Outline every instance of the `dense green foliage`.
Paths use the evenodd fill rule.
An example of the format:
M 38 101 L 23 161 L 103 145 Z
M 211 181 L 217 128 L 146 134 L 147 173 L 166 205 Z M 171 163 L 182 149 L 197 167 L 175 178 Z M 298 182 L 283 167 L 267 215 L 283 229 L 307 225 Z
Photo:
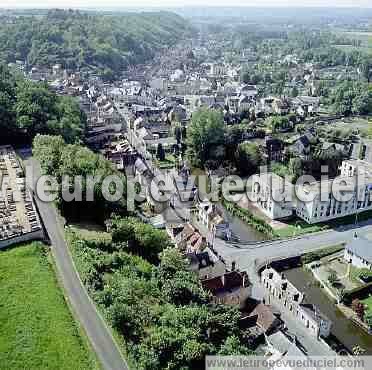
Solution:
M 100 368 L 95 362 L 93 354 L 89 352 L 88 346 L 81 334 L 67 306 L 62 293 L 58 286 L 53 269 L 48 260 L 46 249 L 38 242 L 0 252 L 0 298 L 1 302 L 0 319 L 0 369 L 5 370 L 11 369 L 18 370 L 24 369 L 33 370 L 47 369 L 74 370 L 92 370 Z
M 131 64 L 143 62 L 154 56 L 155 52 L 161 48 L 172 45 L 190 31 L 187 23 L 181 17 L 167 12 L 147 13 L 128 13 L 115 16 L 83 13 L 72 11 L 53 10 L 44 16 L 38 17 L 23 17 L 13 18 L 9 23 L 7 17 L 0 22 L 0 58 L 6 62 L 25 61 L 32 65 L 51 66 L 56 63 L 60 63 L 63 67 L 72 69 L 86 67 L 100 70 L 107 74 L 111 71 L 117 72 Z
M 73 142 L 81 138 L 85 127 L 86 117 L 81 111 L 77 102 L 71 98 L 58 96 L 49 90 L 47 85 L 30 82 L 25 80 L 21 77 L 12 75 L 5 66 L 0 65 L 0 120 L 1 142 L 8 143 L 31 140 L 38 133 L 43 134 L 62 135 L 67 142 Z
M 295 157 L 291 158 L 288 165 L 290 173 L 292 177 L 293 182 L 296 182 L 299 177 L 303 175 L 311 175 L 316 179 L 320 180 L 322 173 L 322 167 L 327 167 L 328 171 L 328 176 L 332 178 L 336 177 L 339 173 L 339 168 L 343 160 L 347 157 L 345 152 L 336 148 L 332 147 L 326 150 L 322 150 L 318 145 L 314 145 L 311 153 L 310 158 L 304 159 L 299 157 Z
M 244 142 L 244 135 L 248 132 L 256 132 L 258 135 L 258 131 L 254 125 L 247 124 L 245 120 L 242 124 L 230 126 L 225 125 L 222 112 L 212 109 L 201 108 L 193 114 L 191 122 L 187 129 L 188 151 L 188 155 L 193 165 L 213 169 L 217 168 L 221 165 L 236 167 L 241 174 L 254 174 L 263 162 L 262 150 L 257 144 L 253 143 Z
M 245 142 L 238 145 L 236 152 L 236 165 L 239 172 L 243 175 L 251 175 L 257 173 L 259 169 L 259 166 L 264 164 L 264 160 L 262 151 L 260 147 L 255 143 Z
M 203 108 L 194 113 L 192 117 L 191 122 L 187 129 L 188 151 L 189 156 L 193 164 L 199 166 L 204 166 L 208 160 L 218 159 L 223 157 L 224 131 L 224 121 L 222 112 L 215 110 L 211 110 Z
M 122 247 L 129 252 L 140 256 L 150 261 L 154 262 L 158 262 L 158 254 L 165 248 L 170 245 L 170 241 L 167 235 L 164 231 L 156 229 L 150 225 L 138 222 L 138 220 L 134 218 L 124 218 L 115 217 L 110 222 L 110 230 L 112 234 L 112 241 L 115 243 L 119 243 L 123 240 L 131 240 Z
M 327 256 L 332 255 L 336 253 L 344 250 L 344 244 L 339 244 L 341 245 L 337 245 L 325 248 L 312 252 L 310 252 L 301 256 L 301 262 L 304 264 L 308 264 L 312 262 L 317 261 Z
M 346 81 L 337 85 L 330 93 L 329 101 L 335 113 L 347 116 L 354 114 L 359 115 L 363 115 L 372 114 L 372 91 L 368 84 L 358 82 Z
M 78 221 L 88 219 L 92 219 L 96 221 L 103 222 L 111 213 L 115 211 L 119 212 L 124 210 L 125 206 L 126 186 L 125 176 L 117 171 L 112 163 L 100 155 L 94 153 L 87 148 L 77 144 L 66 144 L 61 136 L 39 135 L 35 137 L 33 144 L 33 152 L 35 156 L 40 162 L 44 174 L 56 177 L 58 185 L 58 202 L 64 215 L 70 220 Z M 114 202 L 109 201 L 104 198 L 102 191 L 102 183 L 106 177 L 116 175 L 122 180 L 124 193 L 121 200 Z M 67 190 L 72 193 L 80 187 L 82 190 L 82 201 L 76 200 L 67 202 L 62 199 L 62 191 Z M 93 196 L 93 201 L 87 200 L 87 191 L 91 189 Z M 98 181 L 94 184 L 87 179 L 97 177 Z M 81 176 L 81 182 L 74 181 L 78 176 Z M 64 176 L 69 176 L 68 181 L 63 181 Z
M 175 370 L 184 369 L 203 369 L 206 354 L 249 354 L 249 350 L 244 344 L 243 334 L 239 331 L 238 322 L 240 314 L 237 308 L 213 304 L 208 293 L 204 291 L 196 275 L 188 271 L 184 257 L 175 247 L 167 248 L 170 242 L 164 242 L 158 230 L 151 231 L 150 226 L 141 224 L 137 219 L 116 219 L 112 221 L 113 227 L 112 241 L 95 240 L 84 238 L 73 230 L 68 233 L 72 252 L 83 280 L 91 294 L 100 307 L 111 324 L 123 339 L 130 359 L 136 369 L 148 370 L 163 369 Z M 153 258 L 151 250 L 161 251 L 158 262 L 154 264 L 149 262 Z

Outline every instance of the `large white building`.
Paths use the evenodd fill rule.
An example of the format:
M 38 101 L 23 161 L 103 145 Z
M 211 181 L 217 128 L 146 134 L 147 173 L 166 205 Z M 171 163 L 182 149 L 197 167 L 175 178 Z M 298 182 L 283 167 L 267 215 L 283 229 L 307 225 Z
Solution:
M 284 200 L 283 194 L 284 188 L 286 192 L 292 199 L 293 189 L 293 185 L 274 173 L 262 173 L 252 176 L 252 199 L 257 207 L 267 216 L 272 219 L 279 219 L 292 216 L 293 212 L 293 202 Z
M 341 174 L 335 179 L 317 182 L 307 183 L 292 188 L 285 180 L 276 175 L 268 173 L 253 176 L 252 198 L 259 209 L 267 216 L 272 219 L 278 219 L 288 217 L 295 213 L 300 218 L 311 224 L 328 221 L 334 219 L 351 215 L 372 209 L 372 164 L 359 160 L 348 160 L 343 162 L 340 168 Z M 277 201 L 283 191 L 283 183 L 286 186 L 288 195 L 292 190 L 292 197 L 291 201 Z
M 325 315 L 321 313 L 315 305 L 306 303 L 304 294 L 300 291 L 286 278 L 285 274 L 281 274 L 269 266 L 261 272 L 261 281 L 265 289 L 265 303 L 268 304 L 278 305 L 284 310 L 291 314 L 293 318 L 307 328 L 309 334 L 317 338 L 321 337 L 325 338 L 329 336 L 331 331 L 332 323 Z

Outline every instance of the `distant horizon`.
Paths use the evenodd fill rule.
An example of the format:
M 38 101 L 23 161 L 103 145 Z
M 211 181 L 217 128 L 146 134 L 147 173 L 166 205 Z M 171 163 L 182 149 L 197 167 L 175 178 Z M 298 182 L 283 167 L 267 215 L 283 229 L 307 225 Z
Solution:
M 308 1 L 297 4 L 291 4 L 289 0 L 280 0 L 280 3 L 275 4 L 271 3 L 264 3 L 264 0 L 259 3 L 242 4 L 234 2 L 230 4 L 221 3 L 209 4 L 192 3 L 175 5 L 167 3 L 168 0 L 161 1 L 161 4 L 154 4 L 152 0 L 142 3 L 140 2 L 135 5 L 130 5 L 112 4 L 112 0 L 106 1 L 106 5 L 98 3 L 93 5 L 94 1 L 88 1 L 84 0 L 80 1 L 64 1 L 62 6 L 60 1 L 55 0 L 43 1 L 41 4 L 36 1 L 32 2 L 28 1 L 26 3 L 18 1 L 19 5 L 14 4 L 14 0 L 12 1 L 4 0 L 5 4 L 0 4 L 0 10 L 36 10 L 59 9 L 90 10 L 146 10 L 151 9 L 164 10 L 181 9 L 236 8 L 250 8 L 265 9 L 286 8 L 290 9 L 305 8 L 320 9 L 324 8 L 333 9 L 372 9 L 372 2 L 363 0 L 359 1 L 358 4 L 340 3 L 340 2 L 328 4 L 324 2 L 312 1 Z

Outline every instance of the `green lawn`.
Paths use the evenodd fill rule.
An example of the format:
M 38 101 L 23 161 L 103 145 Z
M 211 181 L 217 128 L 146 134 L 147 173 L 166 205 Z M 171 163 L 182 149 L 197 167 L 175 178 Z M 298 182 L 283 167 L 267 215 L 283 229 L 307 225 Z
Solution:
M 283 228 L 277 229 L 275 231 L 276 235 L 281 238 L 285 239 L 286 238 L 299 236 L 309 234 L 316 232 L 332 229 L 342 226 L 355 224 L 356 219 L 356 215 L 350 215 L 344 217 L 328 221 L 329 222 L 314 224 L 308 224 L 304 221 L 298 218 L 289 222 L 286 222 L 287 226 Z M 368 220 L 372 218 L 372 211 L 368 210 L 358 214 L 357 221 L 360 222 Z
M 161 169 L 171 169 L 175 167 L 177 160 L 175 156 L 170 154 L 167 154 L 164 160 L 165 161 L 159 161 L 157 158 L 155 162 L 158 168 Z
M 286 227 L 275 230 L 275 232 L 280 238 L 284 239 L 303 235 L 321 231 L 326 230 L 330 227 L 329 226 L 324 224 L 313 224 L 315 225 L 308 224 L 304 221 L 302 221 L 296 220 L 298 221 L 289 222 Z
M 370 297 L 360 301 L 362 302 L 362 303 L 368 307 L 367 310 L 367 311 L 372 312 L 372 296 L 370 296 Z
M 52 266 L 48 259 L 48 255 L 42 244 L 38 242 L 4 251 L 0 251 L 0 370 L 7 370 L 41 370 L 45 369 L 56 370 L 95 370 L 99 368 L 93 354 L 88 347 L 86 340 L 75 323 L 56 280 L 55 274 Z

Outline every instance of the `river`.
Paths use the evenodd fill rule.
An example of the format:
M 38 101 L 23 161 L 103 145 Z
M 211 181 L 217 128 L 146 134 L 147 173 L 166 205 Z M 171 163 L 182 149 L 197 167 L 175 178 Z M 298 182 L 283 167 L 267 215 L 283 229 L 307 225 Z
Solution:
M 301 291 L 305 293 L 307 302 L 314 304 L 333 322 L 332 334 L 350 350 L 357 344 L 366 350 L 366 355 L 372 355 L 372 336 L 367 334 L 367 333 L 345 317 L 342 313 L 326 294 L 323 290 L 315 285 L 315 280 L 310 272 L 302 268 L 296 268 L 285 271 L 286 277 Z
M 224 219 L 229 223 L 230 229 L 233 235 L 237 236 L 240 240 L 250 242 L 267 240 L 267 237 L 265 235 L 243 221 L 238 217 L 231 214 L 221 205 L 221 209 L 224 214 Z

